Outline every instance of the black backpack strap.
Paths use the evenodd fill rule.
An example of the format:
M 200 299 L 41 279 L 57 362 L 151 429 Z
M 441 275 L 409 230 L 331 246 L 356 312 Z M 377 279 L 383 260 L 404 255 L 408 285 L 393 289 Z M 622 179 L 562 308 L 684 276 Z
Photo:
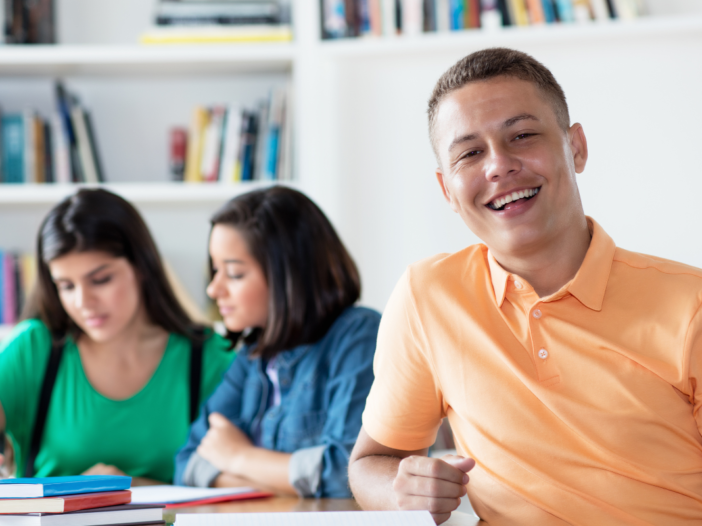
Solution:
M 26 462 L 24 477 L 30 477 L 34 476 L 35 461 L 39 451 L 46 421 L 49 406 L 59 366 L 63 352 L 64 344 L 53 340 L 49 358 L 41 389 L 39 401 Z
M 190 380 L 190 423 L 194 422 L 197 417 L 200 403 L 201 380 L 202 372 L 203 350 L 203 341 L 202 337 L 196 337 L 191 340 Z

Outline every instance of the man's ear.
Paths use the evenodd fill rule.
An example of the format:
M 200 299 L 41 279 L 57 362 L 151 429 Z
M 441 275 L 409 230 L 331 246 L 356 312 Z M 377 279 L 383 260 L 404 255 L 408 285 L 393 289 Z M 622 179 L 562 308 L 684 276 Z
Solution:
M 440 167 L 437 167 L 435 173 L 438 182 L 441 188 L 443 196 L 448 203 L 451 204 L 451 196 L 449 191 L 446 185 L 445 179 Z
M 582 124 L 576 123 L 572 125 L 569 131 L 570 144 L 574 162 L 575 172 L 580 174 L 584 171 L 588 157 L 588 150 L 587 141 Z

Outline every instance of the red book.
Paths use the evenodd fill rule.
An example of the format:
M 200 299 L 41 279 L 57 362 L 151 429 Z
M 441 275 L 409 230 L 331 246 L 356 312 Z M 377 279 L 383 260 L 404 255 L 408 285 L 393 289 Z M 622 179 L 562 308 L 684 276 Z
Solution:
M 104 492 L 69 495 L 54 497 L 11 499 L 0 499 L 0 514 L 41 513 L 62 513 L 97 508 L 131 503 L 131 493 L 128 489 L 119 491 Z

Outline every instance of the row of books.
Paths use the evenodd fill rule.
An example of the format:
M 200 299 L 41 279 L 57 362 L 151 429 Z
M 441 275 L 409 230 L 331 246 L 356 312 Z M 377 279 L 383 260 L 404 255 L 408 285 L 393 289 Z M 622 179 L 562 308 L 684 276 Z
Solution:
M 291 92 L 286 86 L 273 90 L 269 97 L 255 108 L 244 108 L 238 105 L 206 107 L 197 105 L 193 110 L 190 128 L 173 128 L 170 132 L 170 166 L 173 180 L 191 182 L 232 182 L 258 180 L 291 180 L 292 128 L 292 116 L 289 98 Z
M 51 44 L 56 42 L 54 7 L 54 0 L 4 0 L 4 5 L 0 11 L 0 19 L 3 28 L 1 40 L 9 44 Z
M 584 22 L 595 20 L 602 21 L 615 18 L 630 19 L 647 14 L 644 0 L 322 0 L 322 38 L 329 39 L 370 35 L 377 36 L 408 35 L 430 32 L 454 31 L 475 28 L 493 29 L 504 26 L 524 26 L 542 24 Z
M 32 288 L 36 277 L 36 266 L 34 254 L 12 252 L 0 250 L 0 324 L 12 325 L 18 321 L 22 308 L 29 292 Z
M 187 43 L 215 43 L 271 41 L 288 41 L 292 39 L 290 15 L 290 0 L 160 0 L 156 6 L 153 27 L 141 36 L 141 42 L 148 44 Z
M 162 505 L 154 504 L 132 504 L 131 483 L 131 477 L 123 476 L 106 476 L 95 475 L 90 476 L 0 479 L 0 523 L 4 526 L 97 526 L 119 524 L 164 525 Z
M 0 123 L 0 183 L 18 183 L 81 182 L 96 183 L 104 181 L 104 177 L 90 112 L 82 106 L 77 98 L 66 90 L 59 81 L 55 88 L 57 110 L 46 120 L 31 109 L 20 113 L 1 114 Z

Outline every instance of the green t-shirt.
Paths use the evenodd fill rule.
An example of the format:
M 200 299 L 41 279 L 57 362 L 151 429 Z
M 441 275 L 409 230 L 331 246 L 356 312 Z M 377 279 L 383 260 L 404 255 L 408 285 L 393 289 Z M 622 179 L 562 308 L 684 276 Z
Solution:
M 171 333 L 163 357 L 153 376 L 142 390 L 129 399 L 117 401 L 107 398 L 96 391 L 87 380 L 76 344 L 69 338 L 65 346 L 52 395 L 40 450 L 35 463 L 35 477 L 77 475 L 99 462 L 115 466 L 132 477 L 145 477 L 167 482 L 173 479 L 175 453 L 185 442 L 189 428 L 189 391 L 190 341 L 182 336 Z M 41 386 L 51 347 L 50 332 L 40 320 L 28 320 L 19 324 L 0 346 L 0 400 L 6 416 L 6 430 L 15 443 L 18 476 L 22 476 L 36 413 Z M 201 401 L 205 400 L 220 382 L 234 355 L 225 339 L 213 333 L 204 343 L 201 391 Z

